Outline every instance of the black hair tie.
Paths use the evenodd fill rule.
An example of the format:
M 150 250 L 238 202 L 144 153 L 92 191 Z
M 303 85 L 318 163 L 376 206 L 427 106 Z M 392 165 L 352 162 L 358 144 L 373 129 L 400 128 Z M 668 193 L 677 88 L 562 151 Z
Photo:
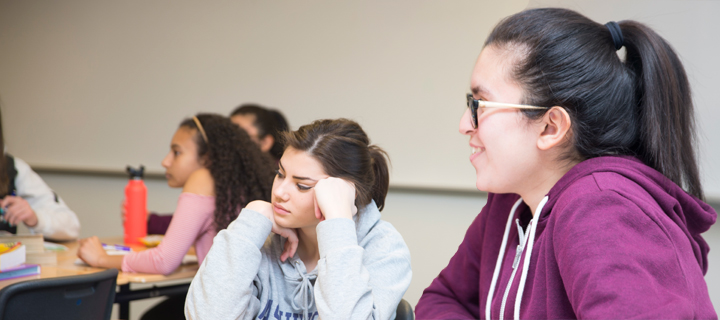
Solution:
M 620 26 L 616 23 L 616 22 L 612 21 L 605 24 L 605 25 L 608 29 L 610 32 L 616 50 L 618 50 L 623 46 L 624 40 Z

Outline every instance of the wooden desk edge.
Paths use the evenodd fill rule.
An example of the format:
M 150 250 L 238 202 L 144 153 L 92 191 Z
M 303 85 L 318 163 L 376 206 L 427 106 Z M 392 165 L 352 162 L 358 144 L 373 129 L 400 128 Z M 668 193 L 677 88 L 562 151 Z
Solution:
M 68 276 L 80 275 L 98 272 L 105 270 L 104 268 L 97 268 L 74 264 L 78 258 L 77 253 L 78 245 L 77 241 L 62 243 L 69 248 L 67 251 L 57 252 L 57 265 L 41 265 L 41 273 L 37 275 L 28 276 L 4 280 L 0 280 L 0 289 L 15 283 L 31 280 L 40 279 L 45 279 Z M 191 280 L 197 272 L 200 266 L 197 263 L 182 265 L 169 275 L 124 272 L 120 271 L 117 278 L 117 285 L 124 285 L 130 283 L 157 283 L 167 281 L 186 279 Z M 114 244 L 122 244 L 123 240 L 122 237 L 109 237 L 99 239 L 105 243 Z M 134 249 L 140 248 L 144 249 L 144 247 L 137 247 L 133 246 Z

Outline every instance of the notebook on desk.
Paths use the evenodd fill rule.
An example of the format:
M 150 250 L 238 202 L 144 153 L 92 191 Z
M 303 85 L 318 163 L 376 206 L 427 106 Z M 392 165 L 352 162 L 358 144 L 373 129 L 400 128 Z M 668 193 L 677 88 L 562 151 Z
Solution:
M 23 264 L 19 266 L 0 272 L 0 280 L 5 280 L 10 279 L 27 276 L 40 274 L 41 269 L 39 265 L 33 264 Z

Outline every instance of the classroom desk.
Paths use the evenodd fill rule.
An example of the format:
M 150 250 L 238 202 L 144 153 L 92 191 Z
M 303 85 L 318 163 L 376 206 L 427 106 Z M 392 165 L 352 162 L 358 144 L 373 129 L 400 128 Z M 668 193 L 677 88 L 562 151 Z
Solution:
M 196 273 L 199 267 L 197 263 L 182 265 L 169 275 L 119 272 L 117 282 L 119 290 L 116 294 L 115 301 L 120 306 L 119 319 L 129 319 L 129 301 L 138 300 L 181 293 L 187 290 L 189 283 L 170 286 L 154 287 L 150 289 L 130 290 L 130 283 L 141 283 L 152 284 L 175 280 L 192 279 Z M 43 279 L 67 276 L 80 275 L 102 271 L 106 269 L 74 264 L 77 259 L 78 241 L 61 243 L 70 250 L 57 253 L 57 265 L 41 265 L 41 273 L 36 275 L 0 281 L 0 289 L 14 283 L 35 279 Z M 107 237 L 99 239 L 104 243 L 113 244 L 123 244 L 123 237 Z M 129 246 L 135 251 L 147 250 L 142 244 L 135 246 Z M 191 248 L 190 254 L 194 254 L 194 250 Z

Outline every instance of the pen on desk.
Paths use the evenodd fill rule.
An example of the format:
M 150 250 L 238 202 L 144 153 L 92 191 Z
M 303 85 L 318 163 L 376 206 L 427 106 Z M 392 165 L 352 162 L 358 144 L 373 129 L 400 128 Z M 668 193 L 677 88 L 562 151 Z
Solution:
M 127 247 L 128 246 L 116 245 L 111 245 L 103 243 L 102 244 L 103 248 L 105 249 L 109 249 L 121 251 L 131 251 L 131 248 Z

